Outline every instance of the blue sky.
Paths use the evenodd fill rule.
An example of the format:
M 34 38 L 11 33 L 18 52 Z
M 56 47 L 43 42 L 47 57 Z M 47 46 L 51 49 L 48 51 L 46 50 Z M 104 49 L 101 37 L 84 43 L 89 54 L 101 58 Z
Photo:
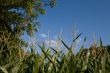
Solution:
M 97 41 L 101 35 L 104 44 L 110 44 L 110 34 L 109 30 L 110 26 L 110 0 L 57 0 L 57 6 L 54 8 L 46 7 L 47 13 L 46 11 L 46 15 L 41 15 L 39 16 L 39 20 L 41 23 L 41 25 L 38 32 L 37 31 L 36 35 L 35 35 L 37 39 L 42 40 L 46 38 L 46 35 L 45 37 L 42 37 L 38 35 L 43 34 L 47 35 L 48 31 L 50 32 L 50 37 L 51 39 L 55 39 L 54 37 L 59 35 L 59 34 L 62 28 L 63 34 L 63 39 L 68 43 L 70 43 L 72 40 L 72 33 L 74 29 L 75 23 L 78 33 L 82 32 L 81 40 L 82 38 L 82 41 L 85 36 L 87 37 L 87 41 L 85 46 L 88 46 L 93 40 L 93 38 L 92 33 L 94 32 Z

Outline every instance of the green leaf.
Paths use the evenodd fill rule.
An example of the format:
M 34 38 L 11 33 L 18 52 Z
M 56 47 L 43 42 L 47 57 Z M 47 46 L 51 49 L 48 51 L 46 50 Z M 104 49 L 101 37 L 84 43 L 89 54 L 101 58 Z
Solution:
M 69 50 L 70 50 L 70 49 L 62 39 L 61 41 L 65 47 Z
M 0 66 L 0 68 L 4 73 L 8 73 L 8 72 L 4 67 Z
M 43 44 L 42 48 L 40 45 L 38 45 L 41 49 L 45 56 L 45 58 L 46 56 L 48 60 L 53 64 L 55 71 L 56 73 L 56 68 L 55 64 L 45 51 L 44 52 L 45 46 Z
M 103 45 L 101 37 L 100 38 L 100 47 L 103 47 Z
M 39 71 L 38 61 L 38 57 L 39 56 L 35 55 L 34 65 L 33 68 L 33 72 L 31 73 L 38 73 Z
M 84 39 L 84 42 L 86 42 L 86 36 Z
M 75 42 L 82 34 L 81 32 L 72 42 Z
M 46 10 L 44 9 L 40 9 L 40 13 L 42 14 L 46 14 Z

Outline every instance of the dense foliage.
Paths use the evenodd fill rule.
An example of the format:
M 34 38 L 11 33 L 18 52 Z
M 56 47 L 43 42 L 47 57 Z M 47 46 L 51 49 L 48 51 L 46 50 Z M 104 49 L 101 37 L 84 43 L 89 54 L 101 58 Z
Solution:
M 42 51 L 42 55 L 41 53 L 40 58 L 37 54 L 36 57 L 34 69 L 35 67 L 36 69 L 39 73 L 110 73 L 110 69 L 109 71 L 110 65 L 110 48 L 109 44 L 108 46 L 103 46 L 101 39 L 100 38 L 100 42 L 99 45 L 95 44 L 93 44 L 90 48 L 86 49 L 85 49 L 82 44 L 82 48 L 80 50 L 76 55 L 72 52 L 72 48 L 67 46 L 66 43 L 62 40 L 61 40 L 63 45 L 69 50 L 65 53 L 61 51 L 63 50 L 58 51 L 57 49 L 59 48 L 45 48 L 45 47 L 44 43 L 41 47 L 39 44 L 39 46 L 41 49 Z M 60 47 L 59 49 L 61 49 Z
M 30 36 L 33 36 L 34 32 L 37 31 L 37 27 L 39 26 L 38 17 L 41 14 L 45 14 L 46 12 L 44 8 L 46 6 L 54 7 L 55 5 L 55 0 L 0 0 L 0 73 L 4 71 L 4 68 L 6 68 L 6 70 L 10 73 L 18 73 L 16 72 L 22 73 L 29 72 L 29 73 L 33 71 L 28 67 L 30 67 L 32 66 L 28 66 L 30 65 L 30 62 L 26 59 L 31 59 L 27 57 L 23 57 L 25 56 L 25 50 L 24 52 L 23 47 L 27 47 L 29 45 L 20 37 L 26 33 Z M 23 66 L 21 66 L 21 65 L 21 60 L 23 64 Z M 17 70 L 20 68 L 22 70 Z M 25 62 L 26 64 L 26 65 L 24 64 Z M 15 70 L 13 68 L 14 66 Z M 24 67 L 26 68 L 21 68 Z M 29 62 L 29 64 L 27 63 Z M 22 55 L 23 53 L 23 56 Z M 22 59 L 23 58 L 23 61 Z

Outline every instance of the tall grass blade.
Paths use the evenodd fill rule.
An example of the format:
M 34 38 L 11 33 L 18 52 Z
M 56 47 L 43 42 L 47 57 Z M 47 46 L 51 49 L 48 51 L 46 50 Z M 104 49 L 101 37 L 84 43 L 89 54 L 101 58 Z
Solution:
M 100 47 L 103 47 L 103 45 L 101 37 L 100 38 Z
M 75 38 L 72 42 L 74 42 L 83 34 L 81 33 L 76 37 Z
M 39 71 L 38 59 L 38 55 L 35 55 L 34 65 L 33 68 L 33 72 L 31 73 L 38 73 Z
M 47 59 L 53 64 L 55 71 L 56 73 L 56 67 L 53 61 L 52 60 L 44 50 L 44 46 L 42 47 L 39 45 L 38 45 L 41 49 Z
M 0 68 L 4 73 L 8 73 L 8 72 L 4 67 L 0 66 Z
M 65 44 L 63 40 L 61 40 L 61 41 L 65 47 L 69 50 L 71 49 L 66 45 L 66 42 Z

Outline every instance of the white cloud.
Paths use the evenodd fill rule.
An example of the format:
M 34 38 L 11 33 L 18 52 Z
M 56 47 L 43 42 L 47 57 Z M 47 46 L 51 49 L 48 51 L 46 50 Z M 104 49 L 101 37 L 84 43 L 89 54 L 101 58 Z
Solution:
M 57 46 L 57 42 L 54 40 L 46 40 L 45 43 L 46 46 L 51 47 L 56 47 Z
M 56 48 L 57 46 L 57 41 L 53 40 L 46 40 L 42 41 L 39 41 L 38 44 L 42 45 L 44 42 L 45 46 L 46 47 L 48 47 L 46 48 L 51 47 Z
M 48 36 L 45 34 L 40 34 L 41 37 L 46 38 Z

